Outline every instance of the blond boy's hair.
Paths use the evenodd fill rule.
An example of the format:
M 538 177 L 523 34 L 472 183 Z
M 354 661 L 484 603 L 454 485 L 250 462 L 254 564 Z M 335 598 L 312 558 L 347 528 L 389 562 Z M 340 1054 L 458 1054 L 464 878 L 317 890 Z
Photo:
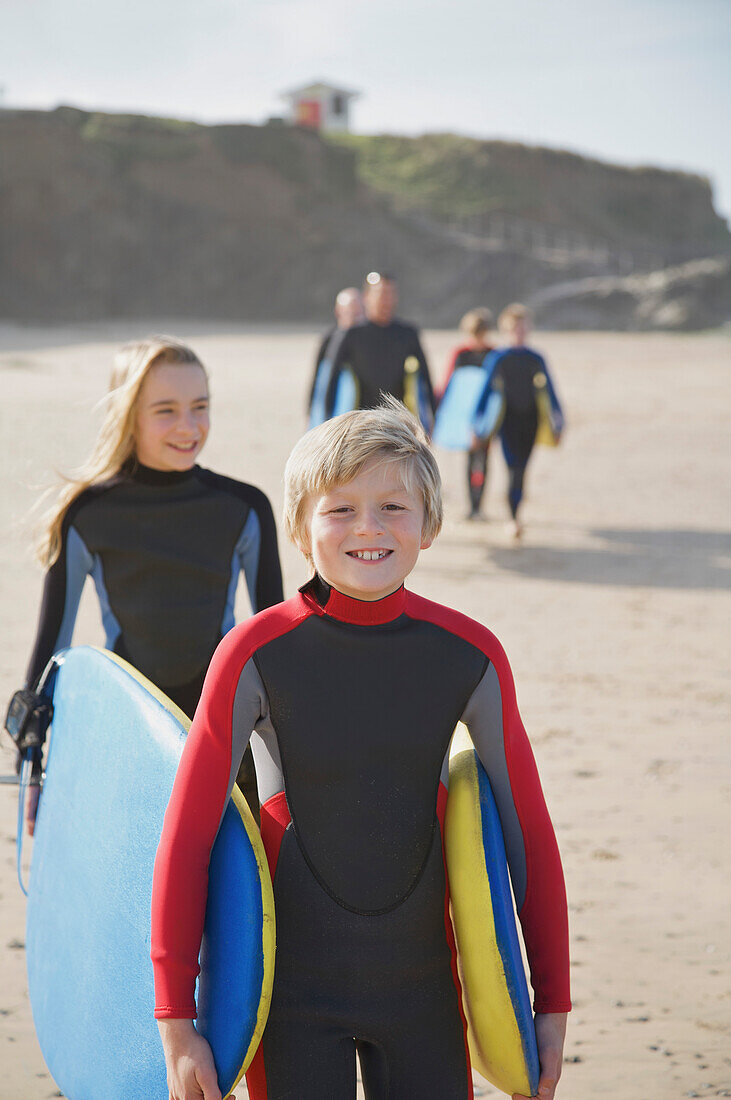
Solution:
M 498 328 L 502 331 L 510 331 L 513 327 L 516 321 L 522 321 L 528 324 L 531 324 L 532 316 L 530 310 L 524 305 L 520 303 L 511 303 L 502 310 L 498 319 Z
M 337 486 L 349 483 L 374 459 L 399 463 L 405 489 L 420 491 L 424 506 L 422 536 L 425 541 L 434 539 L 442 527 L 443 510 L 439 469 L 423 428 L 403 404 L 393 397 L 384 395 L 382 405 L 374 409 L 353 411 L 331 419 L 307 432 L 293 448 L 285 468 L 284 526 L 288 537 L 299 547 L 308 547 L 307 504 L 310 497 L 327 493 Z

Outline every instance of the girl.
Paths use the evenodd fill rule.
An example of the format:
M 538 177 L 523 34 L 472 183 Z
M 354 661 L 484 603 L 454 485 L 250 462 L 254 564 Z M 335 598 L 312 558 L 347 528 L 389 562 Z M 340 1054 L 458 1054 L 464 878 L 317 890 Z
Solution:
M 209 661 L 221 637 L 234 625 L 234 601 L 239 575 L 244 573 L 253 614 L 283 599 L 275 524 L 270 503 L 259 489 L 206 470 L 195 464 L 209 433 L 209 398 L 207 373 L 194 352 L 170 337 L 155 337 L 125 346 L 115 358 L 105 417 L 90 458 L 61 490 L 55 504 L 44 518 L 37 556 L 47 570 L 37 634 L 27 673 L 27 688 L 34 690 L 51 655 L 71 643 L 81 593 L 87 574 L 94 580 L 106 636 L 106 647 L 126 659 L 192 717 Z M 258 808 L 251 758 L 238 775 L 247 797 Z M 38 787 L 27 812 L 31 832 L 35 816 Z
M 488 354 L 494 347 L 487 339 L 493 324 L 492 315 L 487 308 L 476 308 L 465 313 L 459 324 L 459 329 L 465 336 L 465 341 L 451 352 L 441 389 L 438 396 L 439 400 L 443 397 L 450 379 L 457 368 L 468 366 L 482 367 Z M 467 484 L 470 508 L 466 518 L 470 520 L 479 520 L 484 518 L 480 510 L 487 479 L 488 452 L 490 439 L 478 441 L 474 447 L 466 452 L 466 468 Z

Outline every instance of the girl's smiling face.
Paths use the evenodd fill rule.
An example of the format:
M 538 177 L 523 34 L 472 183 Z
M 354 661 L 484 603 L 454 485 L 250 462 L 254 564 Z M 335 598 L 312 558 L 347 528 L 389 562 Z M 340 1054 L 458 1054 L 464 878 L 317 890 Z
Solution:
M 308 503 L 308 544 L 301 544 L 300 549 L 311 556 L 318 574 L 330 585 L 346 595 L 365 601 L 378 600 L 397 590 L 414 567 L 420 550 L 432 544 L 423 538 L 424 506 L 420 491 L 405 488 L 401 462 L 375 458 L 351 482 L 336 486 L 321 496 L 313 496 Z
M 144 466 L 163 471 L 185 471 L 191 468 L 204 445 L 209 431 L 209 399 L 206 375 L 200 366 L 193 364 L 168 364 L 162 363 L 152 367 L 145 378 L 138 395 L 135 432 L 135 449 L 137 460 Z

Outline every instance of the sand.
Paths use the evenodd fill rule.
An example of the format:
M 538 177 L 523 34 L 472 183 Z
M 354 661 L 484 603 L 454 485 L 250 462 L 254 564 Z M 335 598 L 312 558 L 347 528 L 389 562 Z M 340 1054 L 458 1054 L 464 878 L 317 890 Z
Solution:
M 447 524 L 435 546 L 423 555 L 410 583 L 419 592 L 452 605 L 489 624 L 502 640 L 514 666 L 521 709 L 532 740 L 562 851 L 569 893 L 575 1009 L 570 1018 L 564 1075 L 557 1095 L 566 1100 L 608 1096 L 622 1100 L 731 1095 L 731 998 L 728 963 L 729 863 L 729 696 L 726 655 L 731 613 L 731 458 L 729 450 L 731 339 L 727 333 L 695 336 L 542 334 L 535 341 L 550 359 L 570 420 L 564 444 L 556 451 L 540 450 L 529 473 L 525 542 L 516 548 L 505 534 L 505 469 L 497 449 L 490 456 L 488 524 L 466 524 L 461 455 L 440 455 L 446 484 Z M 122 340 L 152 330 L 172 330 L 194 343 L 213 375 L 213 432 L 203 460 L 214 469 L 258 483 L 281 507 L 283 462 L 303 427 L 303 407 L 316 332 L 156 322 L 53 330 L 0 327 L 0 357 L 6 449 L 0 549 L 3 584 L 0 692 L 3 700 L 20 685 L 35 627 L 42 578 L 27 553 L 26 511 L 56 469 L 68 469 L 88 452 L 100 415 L 93 405 L 105 387 L 111 351 Z M 36 1043 L 25 985 L 24 902 L 14 875 L 15 787 L 0 785 L 0 1100 L 38 1100 L 59 1095 Z M 86 592 L 75 640 L 99 642 L 101 636 L 95 600 Z M 455 334 L 428 331 L 424 343 L 439 372 Z M 294 550 L 281 548 L 288 596 L 307 576 Z M 11 772 L 11 751 L 2 743 L 0 775 Z M 490 1086 L 479 1085 L 477 1096 L 497 1096 Z

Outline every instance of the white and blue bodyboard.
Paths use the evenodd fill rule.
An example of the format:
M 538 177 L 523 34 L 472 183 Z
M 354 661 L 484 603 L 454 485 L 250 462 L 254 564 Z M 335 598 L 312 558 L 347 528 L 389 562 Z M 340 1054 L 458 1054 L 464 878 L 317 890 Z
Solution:
M 474 422 L 480 400 L 484 392 L 488 377 L 484 368 L 477 366 L 459 367 L 452 375 L 437 410 L 434 428 L 433 439 L 435 443 L 447 449 L 460 450 L 469 450 L 472 444 L 472 437 L 475 430 Z
M 52 684 L 54 711 L 46 775 L 36 825 L 27 914 L 27 961 L 30 998 L 40 1047 L 55 1082 L 71 1100 L 168 1100 L 165 1064 L 155 1019 L 150 934 L 152 871 L 164 816 L 188 726 L 187 717 L 120 658 L 90 647 L 77 647 L 60 655 Z M 244 798 L 235 787 L 211 854 L 208 898 L 197 991 L 198 1028 L 211 1044 L 222 1094 L 226 1096 L 248 1065 L 258 1046 L 270 1004 L 274 957 L 274 915 L 271 883 L 261 840 Z
M 325 359 L 320 364 L 317 371 L 310 410 L 308 425 L 310 429 L 317 426 L 326 420 L 326 398 L 332 374 L 332 365 L 329 360 Z M 332 417 L 354 410 L 358 404 L 358 387 L 356 379 L 352 372 L 346 368 L 341 371 L 338 379 L 333 406 Z

